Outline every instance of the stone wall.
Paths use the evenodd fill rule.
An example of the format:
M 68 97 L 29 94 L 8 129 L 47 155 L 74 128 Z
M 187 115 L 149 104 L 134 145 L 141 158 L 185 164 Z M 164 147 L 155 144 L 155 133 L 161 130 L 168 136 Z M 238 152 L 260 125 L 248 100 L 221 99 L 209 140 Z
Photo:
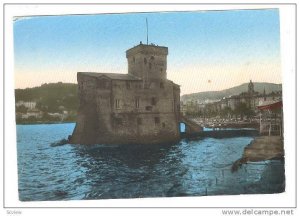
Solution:
M 80 104 L 77 122 L 71 141 L 73 143 L 87 143 L 85 144 L 95 143 L 158 143 L 178 140 L 180 136 L 179 131 L 179 120 L 180 92 L 179 88 L 169 81 L 163 81 L 163 85 L 160 83 L 152 82 L 151 88 L 142 88 L 142 81 L 136 80 L 114 80 L 110 79 L 85 76 L 82 74 L 78 76 Z
M 126 55 L 128 63 L 128 73 L 143 79 L 145 85 L 149 85 L 151 81 L 155 81 L 159 82 L 161 80 L 166 80 L 167 76 L 167 59 L 168 49 L 167 47 L 163 47 L 144 45 L 139 45 L 134 47 L 126 52 Z

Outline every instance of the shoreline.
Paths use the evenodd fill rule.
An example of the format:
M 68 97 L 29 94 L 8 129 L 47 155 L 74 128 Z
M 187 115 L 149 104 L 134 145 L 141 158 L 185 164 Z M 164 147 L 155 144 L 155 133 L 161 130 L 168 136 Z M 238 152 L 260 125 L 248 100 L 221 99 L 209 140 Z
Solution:
M 236 172 L 243 164 L 247 164 L 249 162 L 256 162 L 272 160 L 280 160 L 284 161 L 284 149 L 283 138 L 279 136 L 260 136 L 258 137 L 257 137 L 247 145 L 244 149 L 244 151 L 242 157 L 234 162 L 232 165 L 231 170 L 232 172 Z

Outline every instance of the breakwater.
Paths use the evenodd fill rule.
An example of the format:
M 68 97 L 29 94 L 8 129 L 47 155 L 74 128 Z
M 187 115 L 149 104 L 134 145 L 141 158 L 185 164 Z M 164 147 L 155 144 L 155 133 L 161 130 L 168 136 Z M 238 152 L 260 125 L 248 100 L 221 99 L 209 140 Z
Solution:
M 284 160 L 284 153 L 283 138 L 279 136 L 263 136 L 255 138 L 249 145 L 248 145 L 244 148 L 244 152 L 241 158 L 234 162 L 232 166 L 232 171 L 237 171 L 242 165 L 247 163 L 250 162 L 256 162 L 270 160 L 279 160 L 283 162 Z

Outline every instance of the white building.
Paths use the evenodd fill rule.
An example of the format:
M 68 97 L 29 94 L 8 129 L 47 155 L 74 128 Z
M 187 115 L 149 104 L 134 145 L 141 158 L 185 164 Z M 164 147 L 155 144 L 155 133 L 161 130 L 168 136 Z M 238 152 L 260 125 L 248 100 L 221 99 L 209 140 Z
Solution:
M 29 109 L 32 109 L 36 108 L 36 102 L 34 101 L 30 101 L 26 102 L 22 101 L 18 101 L 17 103 L 16 101 L 16 107 L 22 106 L 22 105 Z

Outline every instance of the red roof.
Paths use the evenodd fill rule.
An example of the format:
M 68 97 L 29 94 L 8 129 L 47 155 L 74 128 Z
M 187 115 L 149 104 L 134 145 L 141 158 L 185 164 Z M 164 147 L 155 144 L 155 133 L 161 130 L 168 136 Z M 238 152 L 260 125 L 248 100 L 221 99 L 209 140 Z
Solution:
M 256 107 L 260 110 L 272 110 L 277 109 L 282 107 L 282 101 L 272 101 L 272 102 L 264 104 L 258 106 Z

